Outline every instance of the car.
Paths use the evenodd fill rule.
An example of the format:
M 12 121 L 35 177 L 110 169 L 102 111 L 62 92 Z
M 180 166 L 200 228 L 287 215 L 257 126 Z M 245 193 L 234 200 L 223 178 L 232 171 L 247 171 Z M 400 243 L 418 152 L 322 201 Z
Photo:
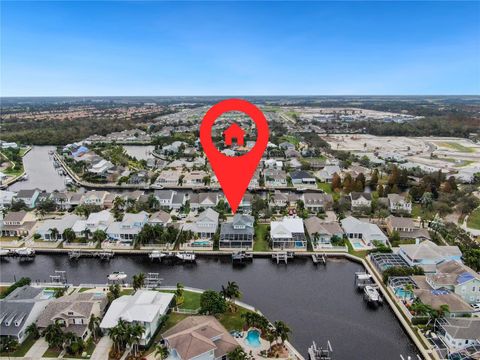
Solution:
M 472 304 L 472 308 L 476 311 L 474 312 L 480 312 L 480 303 L 474 303 L 476 304 Z

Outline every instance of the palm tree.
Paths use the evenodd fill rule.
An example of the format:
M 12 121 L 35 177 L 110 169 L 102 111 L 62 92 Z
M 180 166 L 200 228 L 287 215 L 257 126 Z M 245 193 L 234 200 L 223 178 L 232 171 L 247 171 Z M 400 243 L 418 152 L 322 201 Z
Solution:
M 100 318 L 92 314 L 89 321 L 88 328 L 90 331 L 95 341 L 100 332 Z
M 40 336 L 40 332 L 36 323 L 32 323 L 26 328 L 26 332 L 28 336 L 32 336 L 34 339 L 38 339 Z
M 96 230 L 93 234 L 92 238 L 94 242 L 102 242 L 107 238 L 107 234 L 102 230 Z
M 114 204 L 114 209 L 122 209 L 125 204 L 125 200 L 122 197 L 118 196 L 114 199 L 113 205 Z
M 51 239 L 57 240 L 58 239 L 59 231 L 57 228 L 53 228 L 49 229 L 49 231 Z
M 70 228 L 68 228 L 64 230 L 62 234 L 63 239 L 67 242 L 72 242 L 76 239 L 76 235 L 74 231 Z
M 176 291 L 175 292 L 175 297 L 177 306 L 183 303 L 184 301 L 184 285 L 181 283 L 177 283 L 176 287 L 177 287 Z
M 130 324 L 128 331 L 130 341 L 133 346 L 135 356 L 137 355 L 138 347 L 143 335 L 145 331 L 145 328 L 141 325 L 137 324 L 132 326 Z
M 135 291 L 143 287 L 145 282 L 145 274 L 143 273 L 139 273 L 138 275 L 134 275 L 133 278 L 133 288 Z
M 290 332 L 291 334 L 291 330 L 284 321 L 275 321 L 274 325 L 275 331 L 275 335 L 281 339 L 283 345 L 286 340 L 288 340 L 289 336 Z
M 265 334 L 265 338 L 269 343 L 269 352 L 270 352 L 272 347 L 272 343 L 275 341 L 276 337 L 276 335 L 274 329 L 268 329 Z
M 227 354 L 227 358 L 230 360 L 246 360 L 249 358 L 248 356 L 243 349 L 239 346 Z
M 43 337 L 44 335 L 45 339 L 49 345 L 49 347 L 55 348 L 59 348 L 63 345 L 64 334 L 62 330 L 61 325 L 58 323 L 48 325 L 43 332 Z
M 86 228 L 80 232 L 83 234 L 86 239 L 90 238 L 89 237 L 92 233 L 90 229 Z
M 158 343 L 157 345 L 156 343 L 154 355 L 156 358 L 157 356 L 162 360 L 166 359 L 169 355 L 170 352 L 169 352 L 168 348 Z M 231 359 L 230 356 L 229 359 Z

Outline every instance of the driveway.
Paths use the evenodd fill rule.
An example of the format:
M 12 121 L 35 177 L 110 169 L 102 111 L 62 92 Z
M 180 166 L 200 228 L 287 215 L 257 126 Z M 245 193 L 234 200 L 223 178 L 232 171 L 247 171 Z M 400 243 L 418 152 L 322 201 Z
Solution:
M 94 351 L 91 357 L 91 360 L 103 360 L 108 359 L 109 352 L 111 347 L 112 347 L 113 343 L 109 336 L 103 336 L 100 340 L 96 346 Z
M 43 355 L 48 348 L 48 344 L 43 336 L 36 341 L 25 355 L 24 359 L 30 359 L 32 360 L 37 359 L 41 359 Z

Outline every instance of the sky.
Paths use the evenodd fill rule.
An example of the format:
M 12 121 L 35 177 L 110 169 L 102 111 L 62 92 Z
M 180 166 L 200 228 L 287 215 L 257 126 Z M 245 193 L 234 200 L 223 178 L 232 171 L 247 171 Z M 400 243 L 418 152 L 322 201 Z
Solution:
M 153 1 L 143 2 L 111 1 L 1 2 L 0 96 L 97 96 L 250 95 L 480 95 L 480 2 L 432 2 L 388 1 L 380 2 L 167 2 Z

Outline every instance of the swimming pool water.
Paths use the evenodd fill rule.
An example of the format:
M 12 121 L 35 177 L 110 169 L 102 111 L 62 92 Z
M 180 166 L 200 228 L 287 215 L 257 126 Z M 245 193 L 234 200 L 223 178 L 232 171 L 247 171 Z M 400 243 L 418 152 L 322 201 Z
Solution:
M 358 249 L 359 248 L 363 248 L 363 244 L 360 242 L 353 242 L 352 245 L 353 247 Z
M 257 330 L 249 330 L 245 339 L 248 345 L 255 348 L 260 347 L 261 344 L 260 339 L 260 332 Z

